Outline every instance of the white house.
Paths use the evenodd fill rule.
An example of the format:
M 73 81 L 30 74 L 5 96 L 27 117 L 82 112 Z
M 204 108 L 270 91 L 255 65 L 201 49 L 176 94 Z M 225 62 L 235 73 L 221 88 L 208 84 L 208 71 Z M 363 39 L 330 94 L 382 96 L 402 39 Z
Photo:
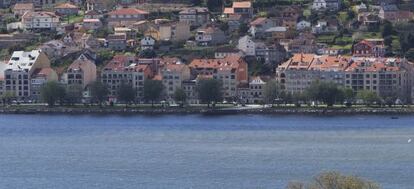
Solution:
M 56 29 L 59 23 L 60 23 L 59 18 L 61 18 L 54 13 L 52 12 L 39 11 L 41 12 L 26 12 L 22 17 L 22 26 L 26 29 L 28 30 L 33 29 L 52 29 L 52 30 Z
M 311 28 L 311 23 L 307 21 L 303 20 L 299 22 L 296 24 L 296 29 L 299 30 L 304 30 L 310 28 Z
M 152 50 L 155 44 L 155 39 L 150 36 L 145 36 L 142 40 L 141 38 L 140 44 L 141 42 L 141 49 L 143 50 L 147 49 L 151 49 Z
M 245 55 L 250 56 L 255 56 L 256 54 L 255 47 L 256 49 L 255 43 L 251 37 L 247 35 L 239 39 L 237 48 L 245 53 Z
M 324 0 L 314 0 L 312 5 L 312 9 L 315 10 L 321 10 L 326 9 L 326 1 Z

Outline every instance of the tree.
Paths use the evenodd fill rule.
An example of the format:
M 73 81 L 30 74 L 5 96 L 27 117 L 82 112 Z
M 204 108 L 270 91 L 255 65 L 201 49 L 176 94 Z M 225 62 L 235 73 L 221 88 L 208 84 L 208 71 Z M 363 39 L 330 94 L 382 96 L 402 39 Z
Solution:
M 141 58 L 155 58 L 157 56 L 154 50 L 149 49 L 145 49 L 145 50 L 140 51 L 139 56 Z
M 248 25 L 246 23 L 242 23 L 241 25 L 240 23 L 239 30 L 239 35 L 242 36 L 246 35 L 249 29 Z
M 383 24 L 382 30 L 381 32 L 383 37 L 386 37 L 392 35 L 394 33 L 394 29 L 392 23 L 386 20 L 385 20 Z
M 271 80 L 267 82 L 264 87 L 264 101 L 267 103 L 273 104 L 277 98 L 279 98 L 281 93 L 281 89 L 279 84 L 278 82 L 274 80 Z
M 0 98 L 1 98 L 2 103 L 3 105 L 7 104 L 11 104 L 12 99 L 15 98 L 15 93 L 11 91 L 7 91 L 3 93 Z
M 73 104 L 77 102 L 81 101 L 81 100 L 83 96 L 83 88 L 81 84 L 77 85 L 71 85 L 71 86 L 67 88 L 66 93 L 66 100 L 69 104 Z
M 103 102 L 105 102 L 109 93 L 108 87 L 101 82 L 100 81 L 96 81 L 92 83 L 90 87 L 91 87 L 91 96 L 93 100 L 93 101 L 98 102 L 99 105 L 101 106 Z
M 315 82 L 311 84 L 311 85 L 306 91 L 306 93 L 311 100 L 320 101 L 324 103 L 328 106 L 333 106 L 336 102 L 340 102 L 344 100 L 344 96 L 342 92 L 335 83 L 329 82 Z
M 186 102 L 187 96 L 184 90 L 180 88 L 178 90 L 177 88 L 175 92 L 174 93 L 174 99 L 175 101 L 180 103 L 180 107 L 183 107 L 184 103 Z
M 410 48 L 405 54 L 405 57 L 410 61 L 414 61 L 414 48 Z
M 350 88 L 343 88 L 341 89 L 344 97 L 344 99 L 346 102 L 346 106 L 351 106 L 354 100 L 355 96 L 354 91 Z
M 65 88 L 55 81 L 51 81 L 46 83 L 41 87 L 41 96 L 42 100 L 48 104 L 50 106 L 54 106 L 54 105 L 59 99 L 62 104 L 64 98 L 65 98 L 66 93 Z
M 215 79 L 202 79 L 198 81 L 197 88 L 199 99 L 202 103 L 206 103 L 210 108 L 210 103 L 216 104 L 214 103 L 218 102 L 222 101 L 222 95 L 223 97 L 222 90 L 222 84 L 219 80 Z
M 220 11 L 223 5 L 223 0 L 207 0 L 207 6 L 209 10 L 209 11 L 213 12 L 216 11 Z
M 149 79 L 144 81 L 144 99 L 148 101 L 151 101 L 151 106 L 154 107 L 154 102 L 160 99 L 162 92 L 164 88 L 162 81 L 158 80 L 151 80 Z
M 366 90 L 360 90 L 362 91 L 358 91 L 357 96 L 357 98 L 363 100 L 364 104 L 369 106 L 373 104 L 374 103 L 379 101 L 379 99 L 376 93 L 372 91 Z
M 127 84 L 123 82 L 120 86 L 117 92 L 118 92 L 117 99 L 123 102 L 124 102 L 126 107 L 128 106 L 128 104 L 134 101 L 136 96 L 136 91 L 131 84 Z

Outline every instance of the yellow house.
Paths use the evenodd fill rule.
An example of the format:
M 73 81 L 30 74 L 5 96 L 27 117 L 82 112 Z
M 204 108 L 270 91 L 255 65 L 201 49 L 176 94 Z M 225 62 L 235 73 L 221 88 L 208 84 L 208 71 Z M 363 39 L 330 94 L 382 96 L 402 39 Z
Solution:
M 144 34 L 146 36 L 150 36 L 156 40 L 156 41 L 160 40 L 161 34 L 161 32 L 157 29 L 155 27 L 151 27 L 145 31 Z

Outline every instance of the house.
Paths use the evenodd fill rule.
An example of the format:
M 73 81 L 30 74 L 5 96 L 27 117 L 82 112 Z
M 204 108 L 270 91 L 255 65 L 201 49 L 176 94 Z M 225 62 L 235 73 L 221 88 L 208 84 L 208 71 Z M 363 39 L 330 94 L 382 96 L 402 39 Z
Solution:
M 285 49 L 280 45 L 276 43 L 277 44 L 267 44 L 263 42 L 256 42 L 255 45 L 255 56 L 257 60 L 265 64 L 271 65 L 275 67 L 281 63 L 283 61 L 284 61 L 287 56 L 287 53 Z
M 356 6 L 355 9 L 357 13 L 367 12 L 368 10 L 368 8 L 362 1 L 361 4 Z
M 384 43 L 384 39 L 364 39 L 353 46 L 353 56 L 360 57 L 384 57 L 385 53 L 385 48 L 386 50 Z
M 96 30 L 102 27 L 103 25 L 101 21 L 100 20 L 100 19 L 93 18 L 89 19 L 84 18 L 83 20 L 82 27 L 83 29 L 88 30 Z
M 186 80 L 182 82 L 182 87 L 186 95 L 187 99 L 186 98 L 187 103 L 192 104 L 198 104 L 199 102 L 199 100 L 197 90 L 197 80 Z
M 254 37 L 258 37 L 263 36 L 265 31 L 268 29 L 276 26 L 276 22 L 273 20 L 268 18 L 262 17 L 258 17 L 260 18 L 257 18 L 251 22 L 250 23 L 249 33 Z
M 81 54 L 67 69 L 65 73 L 65 81 L 67 85 L 67 90 L 69 94 L 78 94 L 80 95 L 88 85 L 92 84 L 97 78 L 97 72 L 95 62 L 93 58 L 88 56 L 88 54 Z M 79 101 L 80 99 L 76 100 Z
M 98 11 L 102 11 L 106 10 L 106 7 L 103 1 L 99 0 L 85 0 L 86 7 L 86 11 L 93 11 L 91 10 Z
M 195 39 L 198 45 L 202 46 L 206 46 L 213 45 L 222 44 L 226 43 L 226 37 L 223 31 L 216 27 L 210 26 L 206 27 L 208 28 L 202 28 L 197 30 L 196 34 Z
M 135 40 L 137 36 L 137 35 L 136 31 L 126 27 L 115 27 L 114 29 L 114 33 L 117 34 L 125 34 L 127 39 L 131 39 Z
M 316 53 L 317 49 L 316 38 L 313 34 L 309 33 L 301 33 L 288 43 L 288 51 L 292 53 Z
M 279 26 L 278 27 L 274 27 L 270 28 L 265 31 L 265 35 L 266 37 L 275 41 L 277 41 L 281 39 L 285 39 L 290 38 L 292 34 L 288 29 L 289 28 Z
M 249 82 L 249 87 L 246 103 L 252 103 L 257 104 L 262 103 L 264 102 L 265 88 L 266 82 L 264 81 L 262 77 L 258 76 L 254 77 L 252 77 Z
M 86 48 L 89 49 L 89 48 L 96 49 L 100 47 L 101 47 L 101 45 L 99 41 L 90 34 L 84 33 L 81 38 L 81 42 L 79 46 L 84 49 Z
M 312 28 L 311 27 L 311 23 L 307 21 L 303 20 L 301 21 L 299 21 L 296 25 L 296 30 L 300 31 L 304 30 Z
M 238 14 L 245 18 L 247 18 L 249 19 L 253 17 L 253 13 L 254 11 L 253 6 L 251 1 L 240 1 L 238 2 L 234 1 L 231 8 L 224 8 L 224 10 L 223 14 L 227 17 L 234 14 Z
M 164 87 L 166 95 L 168 101 L 173 101 L 175 92 L 178 89 L 183 89 L 183 84 L 182 86 L 183 81 L 189 80 L 191 76 L 190 73 L 190 69 L 188 65 L 178 62 L 179 63 L 170 64 L 166 64 L 160 71 L 162 76 L 162 80 Z
M 379 12 L 378 16 L 383 20 L 387 20 L 394 23 L 395 22 L 405 22 L 409 21 L 413 19 L 413 13 L 409 11 L 407 11 L 399 10 L 397 6 L 394 4 L 390 4 L 388 5 L 382 5 Z
M 256 49 L 255 42 L 252 37 L 251 37 L 247 35 L 245 36 L 240 38 L 238 42 L 237 48 L 242 51 L 245 55 L 250 56 L 255 56 L 256 54 Z
M 197 7 L 190 7 L 192 8 L 188 8 L 179 12 L 179 20 L 180 22 L 184 22 L 190 25 L 191 26 L 200 26 L 209 22 L 210 22 L 210 13 L 207 8 Z
M 53 40 L 45 43 L 40 46 L 39 45 L 39 49 L 47 55 L 49 59 L 57 59 L 63 57 L 64 55 L 65 48 L 66 48 L 63 42 L 58 40 Z
M 185 41 L 191 37 L 190 26 L 188 23 L 184 22 L 164 22 L 166 23 L 161 23 L 156 27 L 152 28 L 158 30 L 156 33 L 157 33 L 158 37 L 154 38 L 157 40 L 170 41 L 177 42 L 181 41 Z
M 121 51 L 126 49 L 127 47 L 127 39 L 126 34 L 109 34 L 106 39 L 107 45 L 108 48 L 117 51 Z
M 377 14 L 376 14 L 369 12 L 363 12 L 358 14 L 358 22 L 362 23 L 361 27 L 363 26 L 369 28 L 376 28 L 378 27 L 380 23 L 380 19 Z
M 226 56 L 243 56 L 243 52 L 241 50 L 228 47 L 222 47 L 218 48 L 215 52 L 215 57 L 216 59 L 228 57 Z
M 237 91 L 238 85 L 248 83 L 248 70 L 247 63 L 239 56 L 228 56 L 222 59 L 195 59 L 191 62 L 189 66 L 193 75 L 205 77 L 211 77 L 222 81 L 223 87 L 223 94 L 226 99 L 232 99 L 237 96 Z
M 22 24 L 23 28 L 27 30 L 42 29 L 55 30 L 60 22 L 60 17 L 56 15 L 56 14 L 52 12 L 41 11 L 39 12 L 26 12 L 22 17 Z
M 62 15 L 74 15 L 78 14 L 79 10 L 80 10 L 79 7 L 73 4 L 69 3 L 65 3 L 58 5 L 54 8 L 57 14 Z
M 89 10 L 91 11 L 86 11 L 84 15 L 84 19 L 100 19 L 104 16 L 102 14 L 97 11 L 93 10 Z
M 50 68 L 50 61 L 46 55 L 40 50 L 27 51 L 29 52 L 21 51 L 14 51 L 11 56 L 6 69 L 4 73 L 5 81 L 4 89 L 13 93 L 18 99 L 25 100 L 30 99 L 31 95 L 32 77 L 34 74 L 39 73 L 38 69 Z M 35 80 L 33 84 L 35 84 Z
M 107 19 L 109 28 L 110 27 L 125 26 L 129 26 L 138 21 L 147 19 L 149 14 L 148 12 L 139 9 L 133 8 L 122 8 L 120 9 L 114 10 L 108 13 L 108 19 Z
M 312 9 L 318 11 L 328 10 L 329 11 L 336 11 L 340 9 L 341 7 L 341 0 L 314 0 L 312 5 Z
M 337 20 L 333 19 L 331 19 L 327 21 L 323 20 L 318 20 L 317 25 L 313 26 L 312 29 L 312 33 L 317 34 L 319 34 L 334 33 L 338 31 L 338 24 Z
M 15 16 L 21 16 L 25 14 L 27 12 L 34 12 L 34 7 L 33 3 L 16 3 L 13 8 L 13 12 Z
M 116 99 L 118 92 L 119 87 L 123 84 L 127 84 L 131 85 L 136 91 L 136 97 L 138 101 L 143 100 L 144 81 L 149 78 L 153 77 L 152 71 L 150 66 L 146 64 L 141 64 L 137 63 L 137 59 L 133 56 L 117 55 L 106 65 L 105 65 L 101 72 L 101 79 L 102 83 L 108 87 L 109 93 L 109 97 Z
M 141 44 L 141 50 L 145 50 L 148 49 L 153 50 L 155 43 L 155 39 L 154 39 L 150 36 L 146 36 L 142 38 L 140 42 Z

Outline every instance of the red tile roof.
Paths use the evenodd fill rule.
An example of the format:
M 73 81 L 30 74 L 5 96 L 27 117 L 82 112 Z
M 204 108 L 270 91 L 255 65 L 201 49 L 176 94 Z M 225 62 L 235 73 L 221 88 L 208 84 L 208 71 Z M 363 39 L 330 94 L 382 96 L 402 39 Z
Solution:
M 109 15 L 134 15 L 149 14 L 148 12 L 138 9 L 134 8 L 123 8 L 121 9 L 115 10 L 109 13 Z

